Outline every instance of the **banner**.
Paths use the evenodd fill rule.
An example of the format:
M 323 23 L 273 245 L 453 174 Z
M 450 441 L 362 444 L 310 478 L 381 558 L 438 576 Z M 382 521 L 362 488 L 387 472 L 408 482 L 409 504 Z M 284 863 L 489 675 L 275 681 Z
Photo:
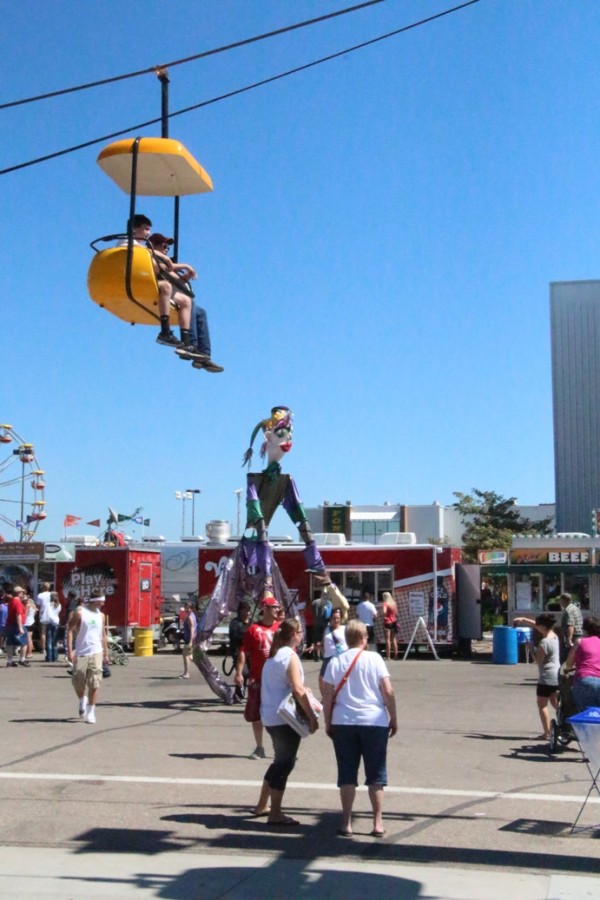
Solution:
M 65 528 L 75 526 L 81 521 L 81 517 L 76 516 L 67 514 L 64 519 L 63 525 Z

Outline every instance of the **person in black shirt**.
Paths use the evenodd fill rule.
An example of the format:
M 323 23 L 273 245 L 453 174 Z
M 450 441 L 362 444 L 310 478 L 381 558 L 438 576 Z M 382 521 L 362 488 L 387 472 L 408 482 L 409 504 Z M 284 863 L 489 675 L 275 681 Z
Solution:
M 231 622 L 229 628 L 229 651 L 233 659 L 234 669 L 236 665 L 238 656 L 246 631 L 249 626 L 251 609 L 249 603 L 243 601 L 239 604 L 237 615 Z M 237 699 L 242 700 L 245 698 L 248 675 L 248 667 L 244 666 L 243 674 L 244 682 L 243 688 L 236 686 L 235 695 Z

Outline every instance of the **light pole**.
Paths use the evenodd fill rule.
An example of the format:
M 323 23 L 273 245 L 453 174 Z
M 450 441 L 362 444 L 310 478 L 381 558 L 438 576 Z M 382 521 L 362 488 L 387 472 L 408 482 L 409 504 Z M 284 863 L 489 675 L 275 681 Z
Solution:
M 240 513 L 241 497 L 244 489 L 235 489 L 234 492 L 237 498 L 237 528 L 236 533 L 239 538 L 240 532 L 241 525 L 240 518 Z
M 200 494 L 202 489 L 187 489 L 186 493 L 189 497 L 191 494 L 192 504 L 192 535 L 195 536 L 195 495 Z
M 185 501 L 192 498 L 193 495 L 186 491 L 175 491 L 176 499 L 181 500 L 183 504 L 182 511 L 182 537 L 186 536 L 185 535 Z

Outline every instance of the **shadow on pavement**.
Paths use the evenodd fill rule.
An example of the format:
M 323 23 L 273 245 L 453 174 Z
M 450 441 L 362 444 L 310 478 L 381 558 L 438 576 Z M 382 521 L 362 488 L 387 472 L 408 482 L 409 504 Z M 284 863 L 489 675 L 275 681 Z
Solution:
M 338 837 L 339 813 L 324 812 L 316 823 L 302 823 L 295 828 L 280 828 L 267 824 L 265 820 L 237 814 L 226 808 L 221 812 L 208 813 L 197 807 L 196 812 L 184 811 L 163 817 L 163 821 L 188 826 L 186 834 L 172 830 L 149 830 L 106 828 L 94 828 L 73 838 L 79 844 L 76 853 L 136 853 L 152 856 L 179 850 L 242 854 L 275 855 L 277 859 L 263 870 L 263 874 L 283 860 L 309 862 L 315 860 L 360 860 L 364 863 L 431 864 L 450 866 L 519 870 L 557 873 L 598 874 L 597 852 L 587 856 L 575 856 L 566 852 L 552 852 L 552 841 L 558 836 L 578 841 L 580 835 L 569 835 L 570 822 L 518 819 L 501 830 L 523 833 L 534 833 L 549 837 L 547 853 L 499 849 L 412 843 L 404 843 L 406 827 L 415 822 L 416 816 L 386 816 L 386 837 L 381 841 L 368 835 L 371 825 L 369 815 L 356 817 L 354 838 Z M 306 809 L 286 805 L 286 811 L 293 815 L 306 814 Z M 345 896 L 358 896 L 355 881 Z M 600 838 L 600 831 L 589 831 L 585 838 Z M 288 896 L 298 894 L 288 882 Z M 165 897 L 180 897 L 179 893 L 160 893 Z M 263 895 L 270 893 L 263 879 Z M 343 896 L 338 888 L 331 896 Z
M 152 891 L 154 896 L 168 900 L 190 900 L 195 897 L 210 900 L 224 897 L 255 898 L 321 897 L 341 898 L 368 896 L 373 899 L 394 897 L 398 900 L 416 900 L 421 896 L 421 883 L 413 879 L 369 871 L 332 869 L 315 865 L 307 869 L 304 864 L 286 859 L 274 860 L 267 868 L 259 861 L 256 867 L 227 865 L 225 858 L 218 867 L 197 866 L 171 876 L 156 871 L 140 872 L 130 878 L 112 878 L 105 876 L 90 878 L 63 876 L 66 892 L 68 881 L 74 881 L 84 890 L 85 881 L 89 881 L 96 887 L 105 884 L 113 889 L 116 884 L 126 885 L 130 889 Z

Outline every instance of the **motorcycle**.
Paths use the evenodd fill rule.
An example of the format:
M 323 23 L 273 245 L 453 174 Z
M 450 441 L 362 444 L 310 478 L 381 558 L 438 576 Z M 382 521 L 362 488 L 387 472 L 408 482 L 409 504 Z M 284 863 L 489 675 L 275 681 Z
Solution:
M 161 624 L 161 628 L 158 640 L 159 647 L 164 647 L 171 645 L 176 652 L 179 652 L 181 643 L 184 641 L 184 635 L 178 615 L 163 617 Z

